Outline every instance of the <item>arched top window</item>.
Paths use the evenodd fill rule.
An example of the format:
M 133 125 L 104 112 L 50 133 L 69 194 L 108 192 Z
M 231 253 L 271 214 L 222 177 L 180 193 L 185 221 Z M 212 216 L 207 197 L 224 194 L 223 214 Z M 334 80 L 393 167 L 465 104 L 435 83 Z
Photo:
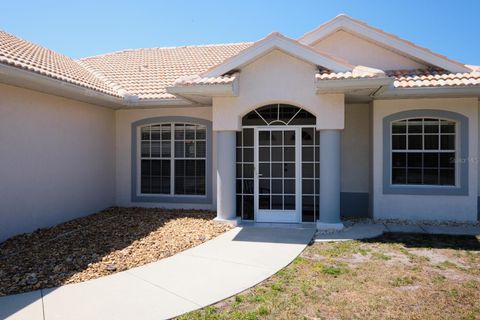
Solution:
M 260 126 L 264 125 L 268 126 L 273 125 L 290 125 L 294 126 L 307 125 L 316 125 L 316 119 L 314 115 L 303 109 L 295 106 L 284 104 L 272 104 L 258 108 L 245 115 L 242 119 L 242 126 Z

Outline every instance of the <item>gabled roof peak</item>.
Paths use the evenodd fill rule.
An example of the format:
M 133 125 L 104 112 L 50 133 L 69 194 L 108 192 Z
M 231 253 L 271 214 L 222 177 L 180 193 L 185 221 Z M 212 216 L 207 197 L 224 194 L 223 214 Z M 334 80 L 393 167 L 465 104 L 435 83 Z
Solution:
M 299 42 L 309 46 L 319 42 L 337 31 L 342 30 L 348 32 L 386 48 L 392 51 L 425 63 L 426 64 L 442 68 L 451 72 L 469 72 L 469 68 L 460 62 L 450 59 L 443 55 L 438 54 L 426 48 L 417 45 L 411 42 L 377 28 L 373 27 L 362 21 L 353 18 L 345 14 L 339 14 L 333 19 L 321 25 L 315 29 L 306 33 L 298 39 Z

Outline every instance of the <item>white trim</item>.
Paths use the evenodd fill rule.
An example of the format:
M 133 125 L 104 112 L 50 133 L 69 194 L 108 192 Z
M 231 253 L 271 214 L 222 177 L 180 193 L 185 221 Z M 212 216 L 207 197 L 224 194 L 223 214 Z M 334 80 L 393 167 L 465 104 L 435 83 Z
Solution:
M 337 72 L 343 72 L 352 70 L 353 66 L 347 63 L 322 54 L 309 47 L 303 45 L 278 33 L 272 33 L 270 35 L 222 63 L 208 70 L 201 75 L 204 77 L 217 77 L 242 67 L 276 49 L 280 50 L 300 59 L 315 65 L 323 66 L 324 67 Z
M 301 152 L 302 148 L 301 141 L 301 127 L 283 126 L 271 127 L 273 126 L 259 126 L 254 128 L 254 218 L 255 222 L 284 223 L 302 223 L 302 204 L 301 163 Z M 259 177 L 258 173 L 259 163 L 259 145 L 258 136 L 260 131 L 295 131 L 295 210 L 277 210 L 273 209 L 263 210 L 259 208 Z
M 320 80 L 316 80 L 317 93 L 347 93 L 351 91 L 355 91 L 361 89 L 378 89 L 384 87 L 388 87 L 393 86 L 395 79 L 388 77 L 383 77 L 379 78 L 364 78 L 358 79 Z
M 471 72 L 471 70 L 462 63 L 444 57 L 412 43 L 372 27 L 360 21 L 351 18 L 345 15 L 340 15 L 322 25 L 312 31 L 307 33 L 298 39 L 299 42 L 306 45 L 312 45 L 318 42 L 337 31 L 342 30 L 352 33 L 401 54 L 447 70 L 453 73 L 462 72 Z

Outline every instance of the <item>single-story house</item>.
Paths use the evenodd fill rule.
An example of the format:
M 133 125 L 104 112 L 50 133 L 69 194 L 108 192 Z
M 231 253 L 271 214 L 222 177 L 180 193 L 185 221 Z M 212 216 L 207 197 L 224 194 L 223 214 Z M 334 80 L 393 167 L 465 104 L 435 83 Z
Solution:
M 479 181 L 478 171 L 480 67 L 458 62 L 345 15 L 339 15 L 295 40 L 274 32 L 257 42 L 126 50 L 76 60 L 0 31 L 0 240 L 98 211 L 110 206 L 183 208 L 216 210 L 218 221 L 249 221 L 279 223 L 316 223 L 317 228 L 342 228 L 341 216 L 381 219 L 478 221 Z

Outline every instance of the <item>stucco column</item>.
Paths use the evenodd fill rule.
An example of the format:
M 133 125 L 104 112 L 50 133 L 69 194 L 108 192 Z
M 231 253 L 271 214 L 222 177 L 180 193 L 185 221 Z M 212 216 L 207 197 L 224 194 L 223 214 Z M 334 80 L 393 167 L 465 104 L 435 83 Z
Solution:
M 340 218 L 340 203 L 341 181 L 341 130 L 320 130 L 320 182 L 319 209 L 320 217 L 317 223 L 317 229 L 323 230 L 328 229 L 342 229 L 343 225 Z
M 217 195 L 217 214 L 216 221 L 232 223 L 236 223 L 236 179 L 236 131 L 217 131 Z

